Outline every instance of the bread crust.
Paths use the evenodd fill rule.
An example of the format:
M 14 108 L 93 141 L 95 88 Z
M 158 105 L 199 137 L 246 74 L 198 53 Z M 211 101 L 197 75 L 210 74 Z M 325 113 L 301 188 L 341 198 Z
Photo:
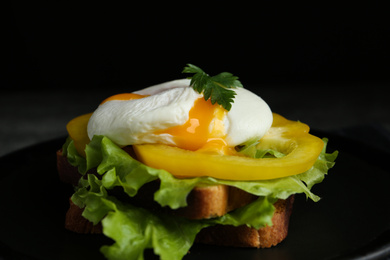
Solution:
M 73 166 L 68 162 L 67 157 L 63 156 L 62 148 L 56 152 L 57 162 L 57 169 L 59 176 L 59 178 L 62 182 L 74 185 L 77 185 L 80 178 L 81 178 L 81 174 L 79 173 L 77 168 Z
M 191 219 L 205 219 L 223 216 L 227 213 L 233 210 L 246 205 L 256 199 L 257 197 L 241 190 L 237 188 L 225 185 L 212 185 L 214 186 L 199 187 L 195 187 L 190 193 L 187 198 L 187 202 L 188 206 L 174 211 L 174 214 L 182 216 Z
M 273 225 L 264 227 L 259 229 L 251 228 L 244 225 L 238 227 L 222 225 L 218 225 L 202 229 L 198 234 L 196 238 L 197 243 L 211 244 L 223 246 L 246 247 L 269 248 L 278 244 L 286 238 L 288 233 L 289 220 L 291 215 L 294 199 L 294 194 L 286 200 L 279 200 L 274 204 L 275 212 L 272 219 Z
M 287 200 L 279 200 L 274 204 L 275 208 L 275 212 L 272 219 L 273 225 L 258 229 L 250 228 L 246 226 L 232 227 L 234 226 L 218 225 L 202 229 L 195 239 L 196 243 L 202 243 L 226 246 L 243 247 L 268 248 L 277 244 L 284 240 L 287 236 L 290 217 L 294 200 L 294 196 L 290 196 Z M 237 188 L 224 185 L 214 185 L 212 186 L 195 187 L 190 193 L 187 198 L 187 202 L 188 206 L 177 210 L 165 209 L 167 213 L 182 216 L 191 219 L 204 219 L 222 216 L 228 212 L 248 204 L 256 199 L 257 197 Z M 81 209 L 70 200 L 70 206 L 65 218 L 65 228 L 74 232 L 81 233 L 102 233 L 102 228 L 101 224 L 94 225 L 82 216 L 83 209 Z M 60 180 L 68 184 L 76 185 L 81 177 L 76 167 L 71 166 L 66 157 L 63 156 L 61 149 L 57 153 L 57 166 Z M 139 205 L 149 208 L 154 207 L 162 208 L 153 201 L 153 195 L 159 185 L 158 180 L 145 185 L 139 190 L 138 195 L 131 200 Z M 96 174 L 96 170 L 92 169 L 89 173 Z
M 77 233 L 86 234 L 98 234 L 102 233 L 102 226 L 100 222 L 96 225 L 86 219 L 82 216 L 83 209 L 80 208 L 73 203 L 71 199 L 69 199 L 69 208 L 66 214 L 65 221 L 65 228 L 69 230 Z

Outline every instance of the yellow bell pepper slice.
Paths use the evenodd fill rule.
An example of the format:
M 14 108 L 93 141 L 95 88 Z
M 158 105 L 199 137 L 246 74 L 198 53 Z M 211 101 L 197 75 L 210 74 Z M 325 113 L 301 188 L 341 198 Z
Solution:
M 74 142 L 75 147 L 77 151 L 81 156 L 85 157 L 85 149 L 86 145 L 90 142 L 90 140 L 88 136 L 87 129 L 88 122 L 92 114 L 93 113 L 88 113 L 90 114 L 85 114 L 77 117 L 68 122 L 66 126 L 66 128 L 70 137 Z
M 259 142 L 258 149 L 274 149 L 287 155 L 281 158 L 267 158 L 257 159 L 235 155 L 208 154 L 194 151 L 190 151 L 166 145 L 158 144 L 153 144 L 133 145 L 138 160 L 151 167 L 166 170 L 177 177 L 184 178 L 188 178 L 206 176 L 222 179 L 233 180 L 263 180 L 279 178 L 298 174 L 309 170 L 317 159 L 322 149 L 324 144 L 322 140 L 308 133 L 310 128 L 304 123 L 288 120 L 281 116 L 274 113 L 273 115 L 274 119 L 273 124 L 269 131 Z

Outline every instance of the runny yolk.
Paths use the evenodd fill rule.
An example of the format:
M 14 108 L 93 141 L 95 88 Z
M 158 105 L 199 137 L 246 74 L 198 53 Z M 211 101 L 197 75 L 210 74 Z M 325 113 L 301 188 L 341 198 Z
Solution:
M 225 141 L 225 135 L 223 120 L 226 113 L 226 110 L 219 105 L 212 105 L 210 100 L 206 101 L 202 98 L 200 98 L 195 101 L 194 105 L 190 111 L 188 121 L 182 125 L 176 126 L 162 130 L 156 131 L 155 134 L 170 134 L 176 144 L 176 146 L 183 149 L 195 151 L 196 150 L 213 153 L 218 152 L 223 152 L 227 145 Z
M 121 94 L 117 94 L 109 97 L 102 101 L 101 104 L 102 104 L 108 101 L 117 100 L 123 100 L 121 101 L 128 100 L 140 99 L 146 97 L 147 97 L 147 95 L 143 95 L 132 93 L 123 93 Z
M 210 100 L 205 101 L 204 98 L 199 98 L 194 103 L 194 105 L 189 112 L 189 118 L 187 122 L 182 125 L 176 126 L 161 130 L 156 131 L 153 133 L 157 135 L 162 134 L 168 134 L 172 136 L 177 147 L 188 150 L 194 151 L 198 150 L 207 153 L 227 153 L 227 145 L 225 141 L 225 133 L 223 120 L 227 111 L 219 105 L 213 105 Z M 124 93 L 111 96 L 104 100 L 101 104 L 103 104 L 108 101 L 117 100 L 133 100 L 147 97 L 147 95 L 142 95 L 131 93 Z

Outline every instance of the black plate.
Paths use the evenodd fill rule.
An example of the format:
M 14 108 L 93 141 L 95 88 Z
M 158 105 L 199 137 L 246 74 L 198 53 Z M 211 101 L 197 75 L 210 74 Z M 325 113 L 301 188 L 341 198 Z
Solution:
M 338 150 L 340 153 L 336 164 L 322 184 L 313 187 L 314 193 L 323 197 L 319 203 L 307 201 L 303 195 L 297 196 L 292 215 L 288 238 L 277 246 L 270 249 L 253 249 L 195 245 L 184 259 L 355 259 L 362 257 L 369 259 L 380 259 L 390 254 L 390 215 L 388 187 L 390 183 L 390 171 L 388 167 L 389 153 L 343 137 L 316 132 L 317 136 L 326 136 L 330 138 L 329 151 Z M 69 232 L 63 228 L 64 216 L 68 206 L 68 198 L 72 191 L 69 187 L 59 182 L 57 176 L 55 151 L 62 146 L 65 138 L 60 138 L 25 149 L 0 158 L 0 208 L 0 259 L 82 259 L 104 259 L 99 252 L 100 246 L 111 241 L 99 235 L 80 235 Z M 156 258 L 150 250 L 146 252 L 146 259 Z

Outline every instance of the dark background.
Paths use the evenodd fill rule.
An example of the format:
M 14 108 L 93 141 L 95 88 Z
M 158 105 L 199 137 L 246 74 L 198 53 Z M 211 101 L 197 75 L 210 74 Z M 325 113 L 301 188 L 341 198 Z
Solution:
M 0 155 L 45 140 L 66 135 L 65 126 L 70 119 L 80 114 L 93 111 L 103 98 L 119 92 L 128 92 L 162 82 L 184 77 L 181 71 L 185 64 L 192 63 L 199 66 L 212 75 L 224 71 L 229 71 L 240 77 L 245 87 L 257 93 L 266 100 L 273 110 L 295 120 L 302 120 L 314 128 L 328 131 L 368 124 L 378 124 L 386 129 L 390 129 L 388 95 L 385 88 L 389 86 L 389 15 L 386 7 L 372 2 L 347 4 L 320 2 L 302 5 L 271 1 L 248 4 L 238 1 L 224 2 L 209 4 L 194 2 L 177 2 L 173 4 L 145 2 L 126 5 L 106 4 L 34 4 L 15 5 L 3 9 L 2 50 L 0 81 L 2 92 L 0 99 Z
M 276 2 L 272 5 L 255 2 L 251 5 L 234 1 L 230 2 L 212 6 L 199 3 L 181 2 L 171 5 L 149 3 L 124 6 L 111 4 L 77 5 L 19 5 L 11 9 L 5 28 L 6 58 L 7 65 L 2 82 L 7 87 L 18 87 L 32 85 L 51 88 L 63 87 L 103 88 L 121 85 L 133 87 L 144 86 L 183 76 L 179 73 L 186 63 L 196 64 L 212 74 L 229 71 L 240 76 L 245 84 L 347 81 L 388 81 L 389 61 L 389 21 L 388 8 L 377 3 L 332 4 L 326 3 L 300 6 Z
M 66 137 L 66 123 L 76 116 L 93 111 L 104 98 L 117 93 L 128 92 L 162 82 L 184 77 L 181 71 L 185 64 L 192 63 L 199 66 L 212 75 L 226 70 L 238 75 L 244 86 L 262 97 L 274 111 L 292 120 L 299 120 L 310 125 L 314 132 L 326 136 L 342 136 L 330 139 L 329 146 L 340 151 L 340 159 L 335 168 L 352 175 L 357 173 L 344 162 L 352 148 L 346 149 L 339 140 L 351 139 L 358 154 L 371 165 L 376 165 L 381 150 L 390 151 L 389 46 L 390 20 L 387 5 L 370 2 L 334 3 L 323 1 L 301 5 L 276 1 L 259 1 L 246 4 L 242 1 L 224 1 L 207 4 L 199 2 L 176 2 L 172 4 L 147 2 L 118 5 L 106 2 L 99 4 L 85 4 L 64 2 L 60 4 L 38 4 L 34 3 L 16 4 L 1 8 L 0 107 L 0 156 L 34 145 L 39 145 L 33 151 L 45 150 L 41 154 L 52 154 L 50 168 L 55 168 L 55 149 L 49 152 L 41 142 Z M 362 190 L 361 196 L 371 196 L 381 191 L 375 186 L 363 187 L 364 177 L 360 175 L 362 182 L 348 186 L 354 191 Z M 377 174 L 368 168 L 361 168 L 359 161 L 351 161 L 356 169 L 369 177 Z M 363 223 L 366 217 L 358 212 L 355 219 Z M 360 149 L 361 142 L 378 149 Z M 24 159 L 10 162 L 30 166 Z M 353 204 L 360 210 L 362 202 L 356 199 Z M 4 175 L 10 165 L 0 165 Z M 339 182 L 337 187 L 343 186 L 347 182 Z M 343 196 L 344 189 L 336 194 Z M 24 250 L 22 243 L 17 251 Z M 40 162 L 33 163 L 39 167 Z

